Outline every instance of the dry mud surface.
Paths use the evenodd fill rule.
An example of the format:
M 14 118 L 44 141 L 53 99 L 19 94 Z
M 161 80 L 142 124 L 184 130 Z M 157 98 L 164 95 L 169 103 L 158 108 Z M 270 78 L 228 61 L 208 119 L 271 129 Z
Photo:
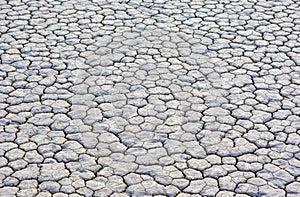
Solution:
M 88 0 L 0 0 L 0 196 L 76 197 L 131 196 L 173 196 L 186 197 L 191 196 L 244 197 L 249 196 L 300 197 L 300 24 L 300 1 L 294 0 Z

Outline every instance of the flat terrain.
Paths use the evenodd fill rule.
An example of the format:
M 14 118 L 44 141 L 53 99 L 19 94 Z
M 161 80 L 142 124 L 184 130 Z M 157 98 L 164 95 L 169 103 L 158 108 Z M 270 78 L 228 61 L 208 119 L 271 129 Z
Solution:
M 294 0 L 35 0 L 0 0 L 0 197 L 51 197 L 80 197 L 170 196 L 187 197 L 191 196 L 244 197 L 249 196 L 300 197 L 300 0 Z

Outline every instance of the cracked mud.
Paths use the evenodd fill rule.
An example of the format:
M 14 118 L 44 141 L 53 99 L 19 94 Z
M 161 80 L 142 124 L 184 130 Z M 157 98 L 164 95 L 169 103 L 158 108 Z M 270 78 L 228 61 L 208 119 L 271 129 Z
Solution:
M 300 197 L 300 2 L 296 0 L 170 0 L 0 0 L 0 196 L 37 197 L 148 196 L 171 196 L 186 197 L 191 196 L 244 197 L 249 196 Z

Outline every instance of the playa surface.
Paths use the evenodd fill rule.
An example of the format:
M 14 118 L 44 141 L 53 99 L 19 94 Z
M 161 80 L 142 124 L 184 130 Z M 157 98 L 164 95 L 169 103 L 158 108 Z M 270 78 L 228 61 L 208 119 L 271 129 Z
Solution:
M 181 197 L 198 196 L 236 197 L 257 196 L 300 197 L 300 1 L 294 0 L 103 0 L 0 0 L 0 197 L 7 197 L 51 197 L 74 197 L 177 196 Z

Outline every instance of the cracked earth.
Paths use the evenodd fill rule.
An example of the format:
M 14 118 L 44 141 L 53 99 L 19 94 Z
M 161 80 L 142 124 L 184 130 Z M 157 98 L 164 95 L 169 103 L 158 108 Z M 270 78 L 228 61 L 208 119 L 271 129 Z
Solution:
M 249 196 L 300 197 L 300 1 L 294 0 L 101 0 L 0 0 L 0 196 L 40 197 L 145 196 L 171 196 L 186 197 L 191 196 L 244 197 Z

